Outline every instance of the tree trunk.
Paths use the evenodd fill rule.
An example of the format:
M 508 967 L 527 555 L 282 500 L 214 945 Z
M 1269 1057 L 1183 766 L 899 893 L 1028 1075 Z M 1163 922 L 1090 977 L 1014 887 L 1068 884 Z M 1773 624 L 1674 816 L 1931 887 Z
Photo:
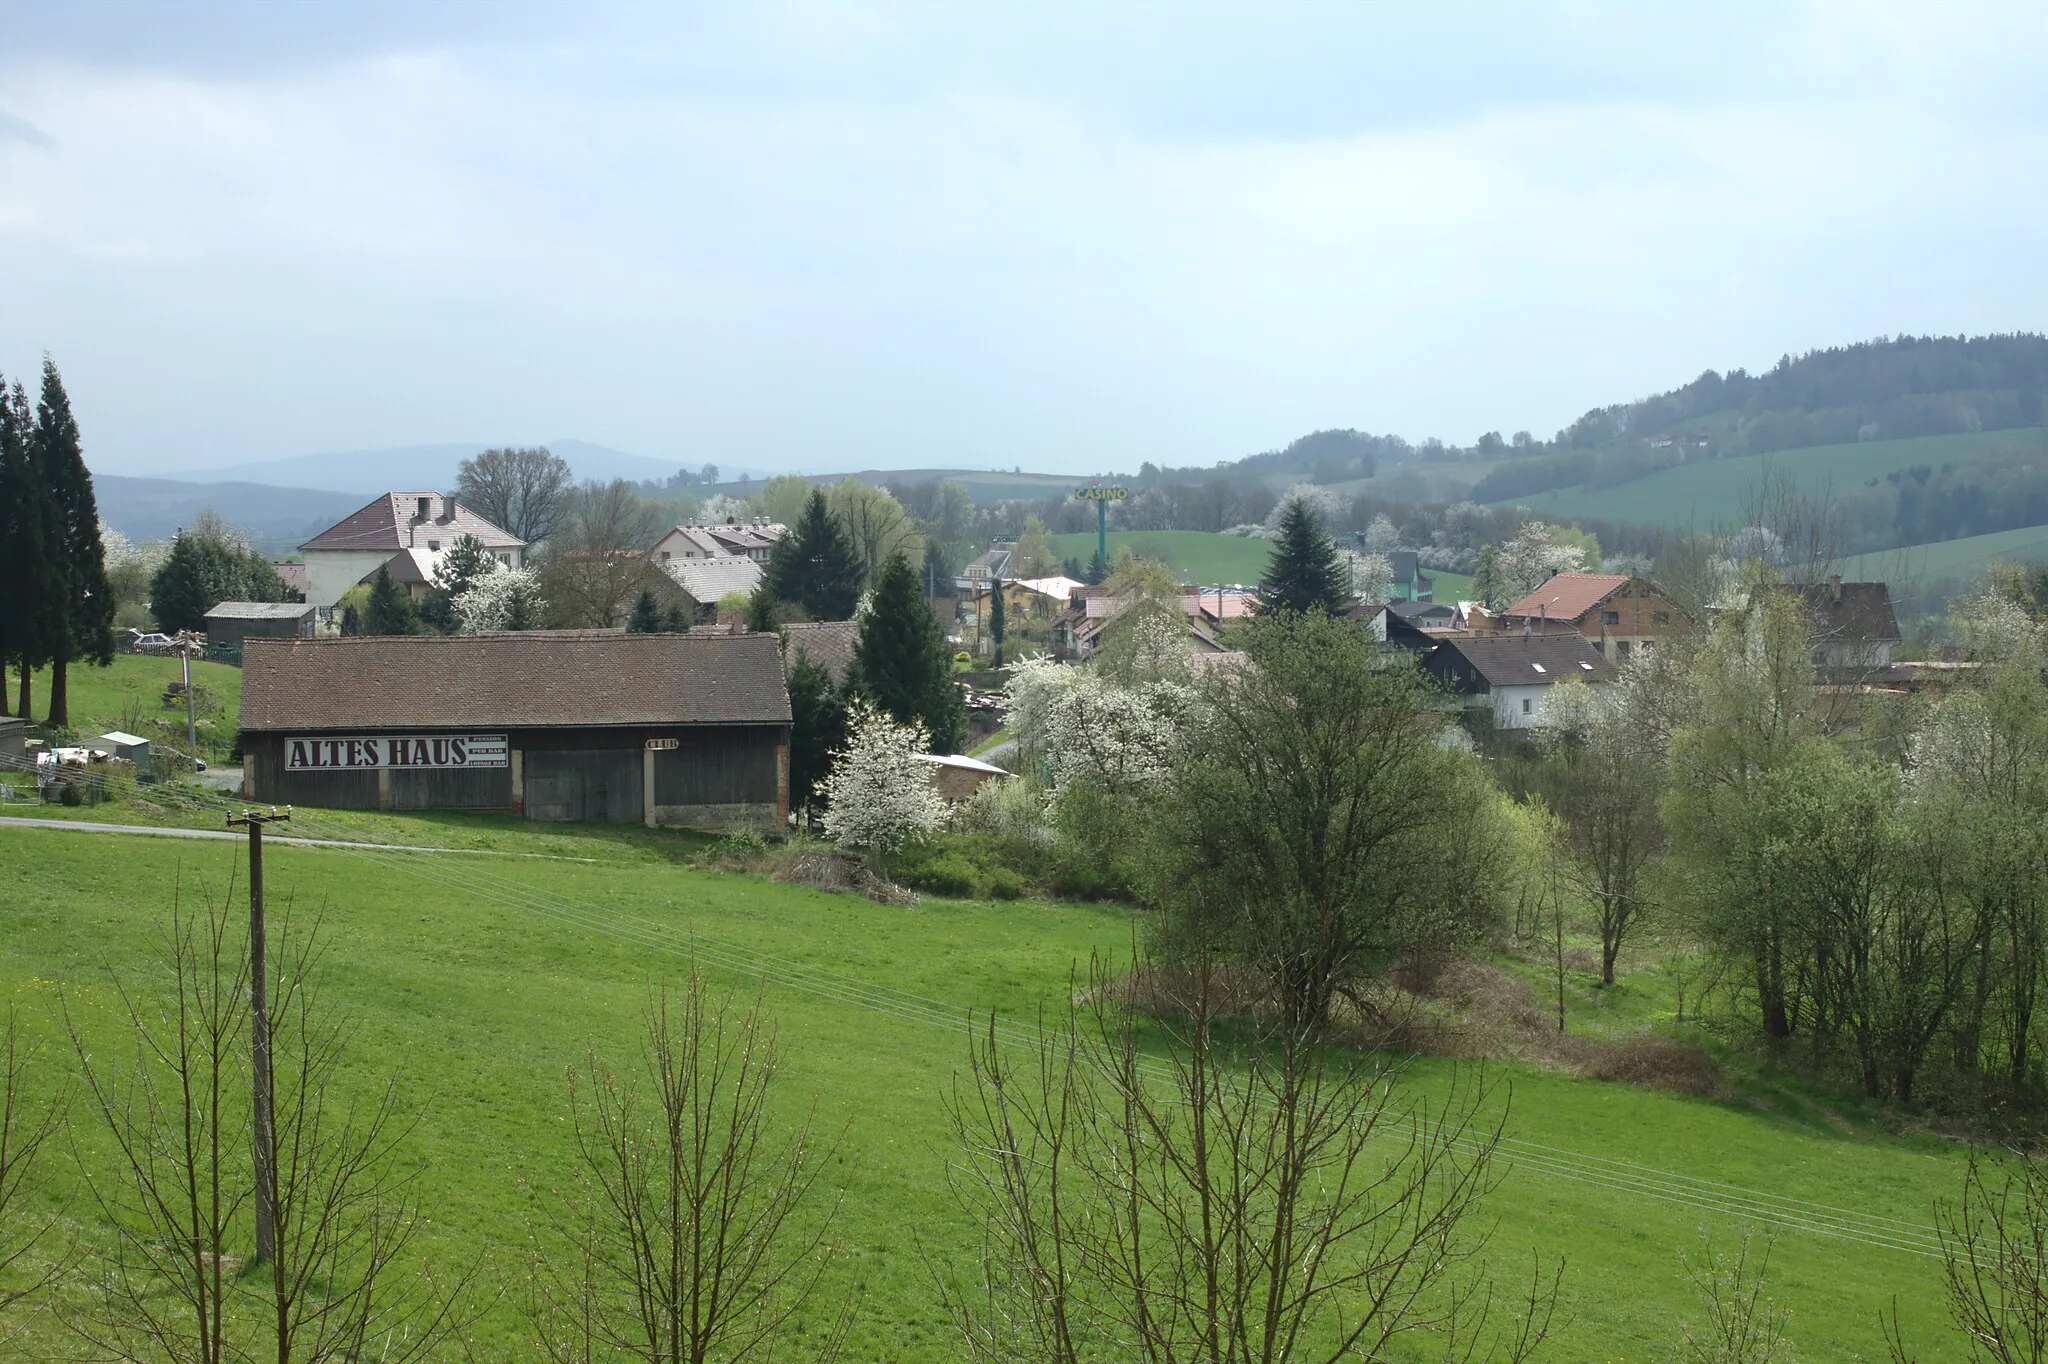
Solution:
M 23 720 L 32 722 L 32 670 L 25 652 L 21 661 L 18 715 Z
M 48 723 L 54 727 L 68 727 L 67 667 L 68 663 L 68 648 L 61 642 L 53 657 L 49 704 Z

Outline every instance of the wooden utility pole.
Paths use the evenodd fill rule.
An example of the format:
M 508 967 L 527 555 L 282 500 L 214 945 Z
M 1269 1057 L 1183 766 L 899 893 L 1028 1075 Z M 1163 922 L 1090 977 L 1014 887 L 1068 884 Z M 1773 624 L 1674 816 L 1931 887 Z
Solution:
M 291 820 L 290 806 L 280 812 L 274 805 L 267 813 L 247 808 L 228 824 L 247 828 L 249 843 L 250 965 L 252 1028 L 252 1078 L 256 1232 L 256 1261 L 275 1263 L 276 1227 L 275 1141 L 271 1073 L 271 1041 L 267 1008 L 267 965 L 262 848 L 262 833 L 265 825 Z
M 190 664 L 192 654 L 188 645 L 181 643 L 180 648 L 188 726 L 188 758 L 193 762 L 195 775 L 198 767 L 196 736 L 196 715 Z

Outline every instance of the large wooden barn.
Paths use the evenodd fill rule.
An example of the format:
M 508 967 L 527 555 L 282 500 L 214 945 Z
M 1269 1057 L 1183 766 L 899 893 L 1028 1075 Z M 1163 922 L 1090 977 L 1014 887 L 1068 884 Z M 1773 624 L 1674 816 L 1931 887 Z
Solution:
M 240 717 L 245 764 L 244 796 L 269 803 L 370 810 L 506 810 L 543 820 L 603 820 L 705 828 L 780 827 L 787 815 L 790 708 L 776 635 L 632 634 L 614 631 L 538 631 L 457 637 L 383 636 L 248 642 Z

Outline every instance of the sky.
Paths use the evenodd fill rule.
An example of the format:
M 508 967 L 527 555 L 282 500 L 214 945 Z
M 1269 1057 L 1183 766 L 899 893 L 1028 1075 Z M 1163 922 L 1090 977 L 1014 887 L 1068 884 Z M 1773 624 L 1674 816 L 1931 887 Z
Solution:
M 770 470 L 1010 466 L 1078 473 L 1231 460 L 1331 426 L 1467 443 L 1486 430 L 1552 432 L 1587 409 L 1673 387 L 1699 374 L 1880 335 L 2048 328 L 2048 8 L 2034 3 L 1328 3 L 877 4 L 782 0 L 727 5 L 106 0 L 0 2 L 0 373 L 32 376 L 47 351 L 63 369 L 96 470 L 158 474 L 334 450 L 575 437 L 682 464 Z

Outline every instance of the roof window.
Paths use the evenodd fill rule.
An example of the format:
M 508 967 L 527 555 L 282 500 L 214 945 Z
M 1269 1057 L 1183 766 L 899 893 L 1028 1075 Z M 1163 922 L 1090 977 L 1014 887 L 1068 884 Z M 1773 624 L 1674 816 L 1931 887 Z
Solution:
M 1547 671 L 1542 664 L 1532 662 L 1532 666 L 1537 673 L 1541 674 Z
M 1583 671 L 1589 672 L 1593 671 L 1592 664 L 1582 661 L 1578 664 Z

